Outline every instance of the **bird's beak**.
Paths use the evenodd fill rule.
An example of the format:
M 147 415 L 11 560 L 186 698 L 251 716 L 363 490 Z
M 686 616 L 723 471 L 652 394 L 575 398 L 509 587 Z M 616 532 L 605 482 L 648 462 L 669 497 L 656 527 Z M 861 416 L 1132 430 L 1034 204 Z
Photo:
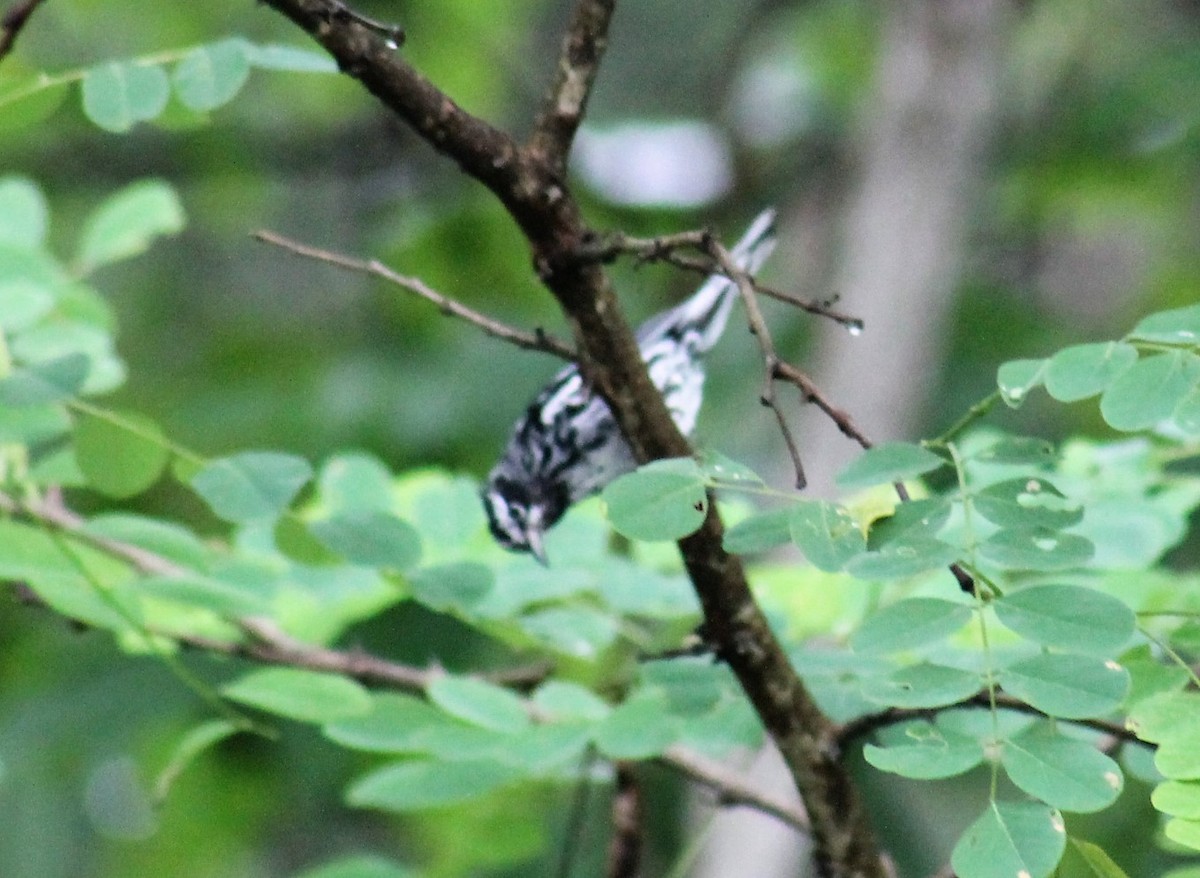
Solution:
M 542 539 L 544 534 L 539 530 L 535 529 L 528 532 L 529 548 L 530 552 L 536 560 L 544 566 L 549 566 Z
M 543 543 L 543 532 L 541 524 L 540 510 L 534 510 L 528 523 L 528 543 L 530 552 L 537 561 L 544 566 L 549 566 Z

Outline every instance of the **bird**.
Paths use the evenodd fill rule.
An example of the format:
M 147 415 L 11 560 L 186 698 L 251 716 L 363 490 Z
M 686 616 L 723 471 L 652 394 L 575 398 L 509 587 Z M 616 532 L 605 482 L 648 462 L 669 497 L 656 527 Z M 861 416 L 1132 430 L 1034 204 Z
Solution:
M 548 564 L 542 537 L 574 503 L 598 492 L 620 475 L 633 471 L 638 463 L 603 398 L 591 388 L 576 364 L 565 366 L 533 400 L 515 424 L 507 446 L 489 474 L 481 495 L 491 533 L 499 545 L 516 552 L 527 552 L 544 565 Z M 692 432 L 702 403 L 706 354 L 721 337 L 738 292 L 735 281 L 717 274 L 710 276 L 689 299 L 648 319 L 636 332 L 638 346 L 653 384 L 660 391 L 676 425 L 685 436 Z M 740 270 L 754 274 L 775 247 L 775 210 L 766 209 L 755 218 L 729 255 Z

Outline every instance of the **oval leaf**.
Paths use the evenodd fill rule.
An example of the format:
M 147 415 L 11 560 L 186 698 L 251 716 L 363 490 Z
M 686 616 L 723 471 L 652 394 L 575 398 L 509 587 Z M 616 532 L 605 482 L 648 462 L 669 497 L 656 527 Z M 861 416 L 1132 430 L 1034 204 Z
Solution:
M 992 603 L 998 617 L 1005 626 L 1026 638 L 1067 651 L 1098 655 L 1110 655 L 1125 645 L 1135 630 L 1136 616 L 1124 603 L 1095 589 L 1068 585 L 1039 585 L 1012 592 Z
M 1175 350 L 1142 358 L 1113 381 L 1101 398 L 1100 411 L 1105 421 L 1117 430 L 1128 431 L 1148 429 L 1171 416 L 1175 409 L 1200 380 L 1200 357 L 1188 351 Z
M 120 498 L 130 497 L 144 491 L 157 481 L 169 461 L 170 452 L 162 432 L 154 422 L 138 414 L 125 413 L 119 414 L 112 413 L 107 418 L 88 414 L 82 415 L 77 426 L 74 439 L 75 458 L 92 488 L 110 496 Z
M 792 540 L 790 527 L 791 509 L 780 509 L 755 514 L 730 527 L 726 532 L 724 539 L 724 547 L 726 551 L 736 554 L 749 554 L 766 551 L 787 544 Z
M 385 512 L 372 512 L 337 515 L 329 519 L 312 523 L 309 529 L 324 545 L 351 563 L 374 567 L 382 567 L 404 570 L 416 564 L 420 556 L 421 546 L 419 535 L 409 524 Z
M 211 461 L 192 477 L 190 484 L 220 518 L 234 523 L 274 518 L 281 514 L 312 475 L 311 467 L 304 459 L 291 455 L 268 452 L 245 452 L 236 455 Z
M 894 707 L 914 709 L 932 708 L 959 703 L 979 691 L 982 681 L 978 673 L 924 662 L 905 667 L 884 677 L 867 677 L 862 680 L 862 693 L 868 700 Z
M 518 732 L 531 725 L 528 712 L 522 700 L 512 692 L 490 683 L 472 678 L 446 676 L 433 681 L 426 689 L 429 699 L 447 713 L 473 725 L 500 732 Z
M 915 444 L 892 442 L 876 446 L 866 451 L 837 475 L 836 481 L 842 488 L 853 489 L 905 480 L 939 468 L 946 465 L 947 461 L 935 453 Z
M 49 222 L 49 211 L 44 195 L 36 184 L 27 178 L 16 176 L 6 176 L 0 180 L 0 243 L 11 244 L 21 247 L 35 248 L 44 241 Z M 11 331 L 10 320 L 5 320 L 5 328 Z
M 886 746 L 866 745 L 863 752 L 867 762 L 881 770 L 916 779 L 939 779 L 960 775 L 980 764 L 984 758 L 983 748 L 977 739 L 951 733 L 927 721 L 921 720 L 905 724 L 890 735 Z
M 1102 392 L 1121 374 L 1138 360 L 1137 349 L 1123 341 L 1076 345 L 1061 350 L 1050 359 L 1045 372 L 1045 385 L 1048 393 L 1054 398 L 1063 402 L 1070 402 L 1084 399 Z
M 57 358 L 14 368 L 0 383 L 0 404 L 13 407 L 39 406 L 69 398 L 82 390 L 90 371 L 90 360 L 86 354 L 72 353 Z
M 1047 361 L 1023 359 L 1006 362 L 999 369 L 997 375 L 997 384 L 1005 403 L 1014 409 L 1023 403 L 1029 392 L 1041 383 Z
M 910 598 L 890 605 L 867 619 L 851 639 L 851 646 L 859 653 L 885 653 L 911 649 L 929 645 L 958 631 L 971 619 L 972 609 L 969 605 L 935 598 Z
M 991 803 L 981 816 L 968 828 L 954 848 L 951 863 L 958 878 L 1044 878 L 1052 872 L 1060 860 L 1065 847 L 1066 835 L 1062 816 L 1055 809 L 1039 803 L 1020 803 L 996 801 Z
M 1123 787 L 1123 777 L 1119 766 L 1090 743 L 1060 735 L 1048 722 L 1035 725 L 1004 742 L 1001 762 L 1013 783 L 1031 796 L 1065 811 L 1090 812 L 1101 810 L 1116 800 Z
M 248 78 L 250 67 L 247 51 L 248 44 L 243 40 L 234 38 L 193 49 L 178 63 L 173 76 L 175 89 L 181 103 L 193 110 L 202 112 L 214 109 L 232 100 L 240 90 Z
M 110 197 L 88 217 L 85 224 L 78 261 L 82 270 L 86 272 L 99 265 L 113 262 L 135 256 L 145 251 L 156 237 L 178 233 L 184 226 L 184 212 L 177 195 L 169 184 L 157 180 L 143 180 L 126 187 Z
M 1173 344 L 1197 344 L 1200 340 L 1200 305 L 1191 305 L 1155 313 L 1147 316 L 1140 321 L 1130 335 L 1134 339 Z
M 397 812 L 406 812 L 444 806 L 473 799 L 501 786 L 520 775 L 517 769 L 492 760 L 477 760 L 448 762 L 420 759 L 399 763 L 376 770 L 353 783 L 347 790 L 346 799 L 351 806 Z
M 1048 715 L 1073 719 L 1103 715 L 1117 708 L 1123 700 L 1129 686 L 1129 675 L 1118 663 L 1089 656 L 1067 653 L 1045 653 L 1017 662 L 1001 671 L 1000 680 L 1006 691 L 1021 698 Z
M 166 107 L 169 96 L 169 82 L 165 71 L 157 65 L 114 61 L 89 70 L 82 83 L 82 98 L 85 115 L 101 128 L 116 133 L 126 132 L 138 122 L 153 119 L 160 115 Z
M 303 722 L 324 723 L 342 718 L 369 713 L 373 703 L 369 692 L 357 682 L 338 675 L 291 668 L 268 668 L 252 672 L 222 687 L 221 692 L 226 697 L 243 704 Z
M 707 513 L 708 504 L 703 473 L 693 459 L 680 458 L 654 462 L 619 478 L 605 488 L 602 495 L 610 522 L 618 532 L 629 538 L 646 541 L 676 540 L 699 529 Z
M 1015 527 L 1001 529 L 979 545 L 979 551 L 982 556 L 995 563 L 1008 568 L 1028 570 L 1056 570 L 1079 566 L 1088 561 L 1094 553 L 1094 546 L 1089 540 L 1076 534 L 1063 533 L 1040 527 Z
M 866 550 L 866 540 L 857 522 L 849 512 L 842 507 L 826 501 L 802 501 L 792 508 L 790 516 L 790 527 L 792 539 L 812 565 L 825 572 L 836 572 L 841 570 L 850 559 Z
M 973 496 L 974 507 L 986 518 L 1003 527 L 1042 527 L 1050 529 L 1066 528 L 1078 523 L 1083 517 L 1083 509 L 1079 503 L 1069 500 L 1053 485 L 1043 478 L 1033 476 L 1007 480 L 991 485 Z

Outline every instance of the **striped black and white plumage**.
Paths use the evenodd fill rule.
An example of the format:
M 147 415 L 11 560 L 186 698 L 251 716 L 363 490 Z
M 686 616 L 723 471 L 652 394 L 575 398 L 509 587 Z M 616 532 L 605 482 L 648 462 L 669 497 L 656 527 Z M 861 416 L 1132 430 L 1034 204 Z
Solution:
M 492 533 L 500 544 L 515 551 L 528 551 L 545 563 L 542 536 L 573 503 L 598 491 L 618 476 L 633 470 L 637 464 L 604 400 L 587 387 L 576 365 L 563 368 L 530 405 L 516 425 L 506 450 L 490 474 L 482 497 Z M 689 299 L 645 322 L 636 336 L 652 382 L 660 390 L 676 424 L 685 435 L 692 433 L 701 403 L 705 376 L 703 356 L 719 340 L 738 292 L 733 281 L 714 275 Z M 773 209 L 759 215 L 730 254 L 740 269 L 755 273 L 775 246 Z

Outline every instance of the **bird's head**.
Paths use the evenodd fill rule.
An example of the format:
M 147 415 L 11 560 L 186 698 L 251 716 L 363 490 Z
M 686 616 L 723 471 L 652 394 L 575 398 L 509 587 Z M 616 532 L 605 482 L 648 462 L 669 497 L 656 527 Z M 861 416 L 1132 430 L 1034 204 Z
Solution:
M 515 480 L 500 473 L 493 472 L 483 493 L 483 500 L 491 532 L 499 544 L 510 550 L 531 553 L 541 564 L 547 564 L 542 540 L 544 532 L 560 518 L 566 507 L 565 499 L 549 495 L 521 481 Z

